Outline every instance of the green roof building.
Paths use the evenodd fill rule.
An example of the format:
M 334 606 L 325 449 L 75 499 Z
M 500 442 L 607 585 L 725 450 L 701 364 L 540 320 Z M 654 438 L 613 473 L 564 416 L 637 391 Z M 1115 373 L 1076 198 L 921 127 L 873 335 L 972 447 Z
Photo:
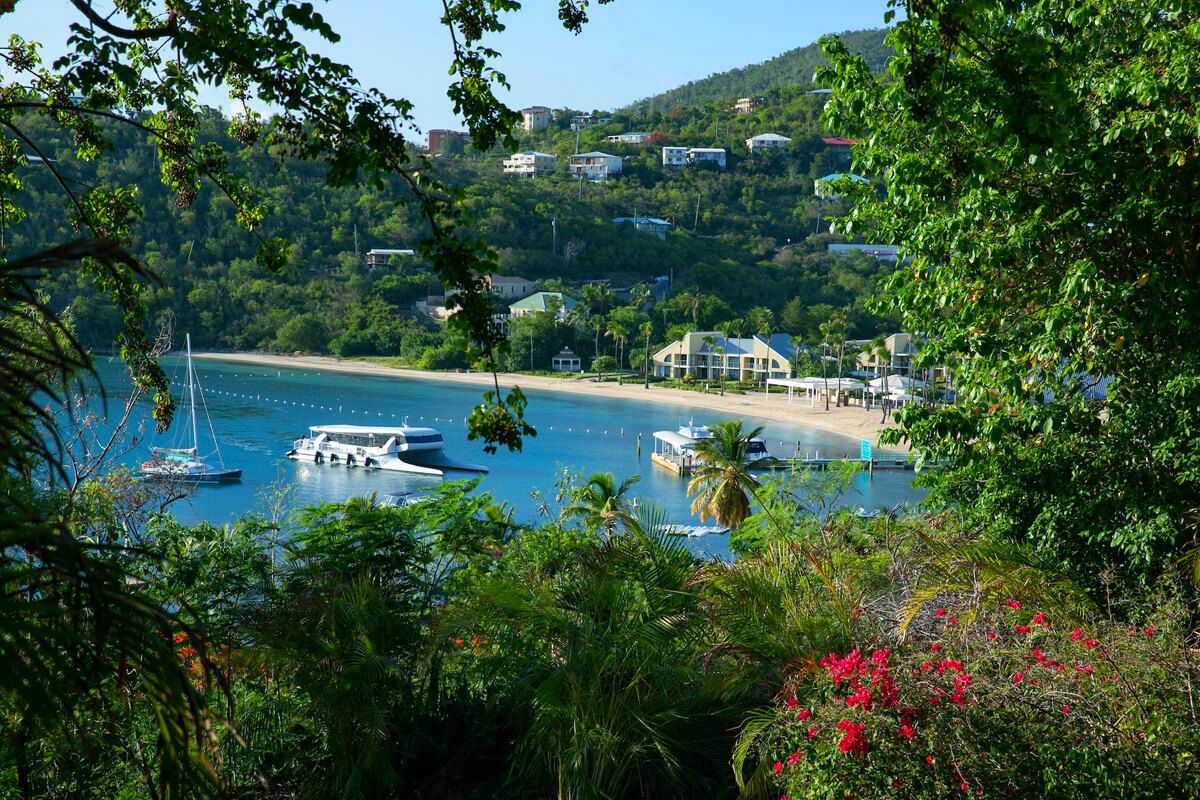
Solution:
M 516 317 L 539 312 L 549 311 L 551 306 L 557 305 L 559 318 L 564 320 L 569 310 L 578 305 L 577 301 L 559 292 L 543 292 L 535 293 L 509 306 L 511 316 Z

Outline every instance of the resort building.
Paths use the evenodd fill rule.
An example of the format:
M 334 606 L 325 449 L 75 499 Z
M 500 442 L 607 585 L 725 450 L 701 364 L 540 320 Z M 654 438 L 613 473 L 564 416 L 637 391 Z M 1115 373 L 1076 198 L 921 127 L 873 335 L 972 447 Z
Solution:
M 445 143 L 455 140 L 468 141 L 470 137 L 469 133 L 462 131 L 458 131 L 446 129 L 433 129 L 428 131 L 427 136 L 427 150 L 434 153 L 439 152 Z
M 917 353 L 917 348 L 911 334 L 903 333 L 894 333 L 883 340 L 889 354 L 886 368 L 889 374 L 911 375 L 912 359 Z M 857 366 L 861 370 L 878 374 L 883 366 L 880 360 L 875 354 L 868 351 L 860 352 L 857 358 Z
M 375 271 L 389 267 L 393 256 L 408 258 L 414 257 L 414 250 L 410 249 L 380 249 L 376 248 L 367 252 L 365 256 L 365 264 L 369 270 Z
M 786 378 L 790 376 L 792 361 L 796 353 L 791 334 L 775 333 L 768 339 L 760 335 L 743 338 L 726 338 L 722 332 L 693 332 L 655 352 L 652 359 L 655 376 L 680 379 L 690 375 L 697 380 L 719 380 L 722 374 L 728 381 L 764 381 L 769 378 Z M 712 345 L 705 341 L 711 337 Z
M 552 112 L 550 108 L 545 106 L 535 105 L 521 110 L 523 129 L 528 133 L 541 128 L 547 127 L 550 123 L 552 119 Z
M 552 174 L 554 170 L 557 156 L 535 151 L 525 151 L 527 152 L 516 153 L 503 161 L 503 170 L 505 174 L 514 174 L 526 177 L 539 177 Z
M 537 292 L 532 295 L 510 305 L 509 311 L 512 318 L 548 311 L 556 307 L 559 320 L 565 322 L 569 311 L 578 305 L 577 301 L 559 292 Z
M 595 151 L 587 153 L 573 155 L 569 157 L 568 173 L 574 176 L 596 182 L 606 181 L 609 177 L 620 175 L 623 161 L 621 157 Z
M 745 142 L 747 148 L 751 153 L 755 153 L 776 150 L 786 150 L 791 138 L 773 133 L 764 133 L 748 139 Z
M 740 98 L 735 102 L 733 110 L 740 114 L 747 114 L 752 113 L 767 105 L 767 98 L 760 96 Z

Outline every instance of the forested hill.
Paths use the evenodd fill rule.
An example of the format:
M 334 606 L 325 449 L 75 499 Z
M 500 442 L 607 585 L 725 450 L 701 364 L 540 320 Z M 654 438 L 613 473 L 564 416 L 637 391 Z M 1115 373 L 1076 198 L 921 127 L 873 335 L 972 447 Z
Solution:
M 704 78 L 630 104 L 625 110 L 663 110 L 768 93 L 781 87 L 808 86 L 812 84 L 813 73 L 824 61 L 819 44 L 815 43 L 794 49 L 764 62 L 733 69 Z M 888 29 L 869 29 L 836 34 L 851 51 L 863 56 L 872 71 L 883 72 L 892 52 L 883 42 Z

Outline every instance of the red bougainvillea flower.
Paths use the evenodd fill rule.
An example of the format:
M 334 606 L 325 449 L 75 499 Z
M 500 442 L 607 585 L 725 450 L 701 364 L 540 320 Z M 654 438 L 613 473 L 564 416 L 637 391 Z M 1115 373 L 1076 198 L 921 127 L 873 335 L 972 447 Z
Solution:
M 955 617 L 951 617 L 948 621 L 949 626 L 950 625 L 956 625 L 957 623 L 957 618 Z
M 936 643 L 930 647 L 930 652 L 937 652 L 943 649 L 943 645 L 939 644 L 940 643 Z
M 1152 623 L 1145 630 L 1145 635 L 1147 638 L 1151 638 L 1154 636 L 1156 629 L 1156 625 Z
M 863 732 L 867 726 L 862 723 L 854 723 L 847 719 L 843 719 L 838 726 L 838 730 L 843 732 L 843 736 L 839 742 L 838 747 L 843 753 L 851 755 L 865 755 L 871 747 Z
M 1015 625 L 1013 630 L 1017 633 L 1022 634 L 1028 634 L 1031 629 L 1029 626 L 1023 625 Z
M 1071 713 L 1071 706 L 1068 705 L 1064 705 L 1061 710 L 1064 715 L 1067 714 Z
M 912 741 L 915 735 L 915 731 L 909 724 L 902 724 L 899 729 L 899 735 L 907 740 Z
M 892 788 L 899 788 L 903 786 L 903 782 L 898 779 L 894 779 L 892 783 Z
M 925 761 L 928 765 L 932 765 L 934 762 L 934 758 L 932 755 L 928 755 L 925 757 Z
M 1070 637 L 1073 641 L 1081 641 L 1083 637 L 1082 629 L 1078 627 L 1071 632 Z
M 801 708 L 799 712 L 799 718 L 801 721 L 805 721 L 809 719 L 812 715 L 810 711 L 806 709 Z
M 810 741 L 816 736 L 819 731 L 819 726 L 812 726 L 807 733 L 807 737 Z
M 1092 666 L 1084 664 L 1086 665 L 1075 665 L 1075 671 L 1088 675 L 1092 674 Z
M 798 703 L 798 699 L 793 696 L 786 701 L 787 706 L 790 708 L 795 708 Z
M 1086 648 L 1091 649 L 1095 647 L 1099 644 L 1098 640 L 1092 639 L 1086 639 L 1082 642 Z
M 997 638 L 997 633 L 995 632 L 988 632 L 987 636 L 989 640 L 993 640 Z
M 1049 626 L 1050 622 L 1046 618 L 1042 612 L 1037 612 L 1031 621 L 1031 624 L 1043 624 Z
M 1016 672 L 1013 676 L 1012 680 L 1014 684 L 1020 684 L 1024 679 L 1024 675 L 1020 672 Z
M 780 760 L 774 763 L 772 768 L 776 777 L 779 777 L 784 770 L 784 765 Z
M 969 792 L 971 790 L 970 789 L 969 785 L 965 782 L 964 782 L 960 785 L 960 789 L 965 792 Z
M 935 617 L 941 617 L 945 616 L 947 612 L 945 608 L 938 608 L 935 612 Z
M 789 766 L 794 766 L 800 759 L 802 755 L 800 751 L 798 750 L 789 755 L 788 760 Z
M 1014 600 L 1009 600 L 1004 604 L 1009 608 L 1019 610 L 1021 607 L 1021 602 Z

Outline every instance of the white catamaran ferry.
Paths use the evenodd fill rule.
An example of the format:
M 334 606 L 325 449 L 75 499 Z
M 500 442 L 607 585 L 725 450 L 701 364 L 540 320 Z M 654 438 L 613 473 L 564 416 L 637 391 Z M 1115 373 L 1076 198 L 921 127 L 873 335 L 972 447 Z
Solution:
M 445 456 L 443 449 L 444 442 L 442 434 L 434 428 L 405 426 L 379 427 L 352 425 L 326 425 L 310 427 L 308 435 L 296 440 L 286 457 L 296 460 L 350 467 L 359 467 L 441 477 L 445 469 L 479 472 L 488 472 L 486 467 L 458 462 Z
M 691 471 L 695 463 L 694 451 L 696 443 L 705 439 L 711 439 L 714 435 L 708 426 L 695 424 L 691 420 L 686 424 L 680 426 L 676 432 L 668 431 L 654 431 L 655 449 L 651 456 L 651 461 L 683 475 Z M 768 450 L 764 439 L 757 437 L 750 441 L 750 455 L 756 459 L 770 459 L 771 455 Z

